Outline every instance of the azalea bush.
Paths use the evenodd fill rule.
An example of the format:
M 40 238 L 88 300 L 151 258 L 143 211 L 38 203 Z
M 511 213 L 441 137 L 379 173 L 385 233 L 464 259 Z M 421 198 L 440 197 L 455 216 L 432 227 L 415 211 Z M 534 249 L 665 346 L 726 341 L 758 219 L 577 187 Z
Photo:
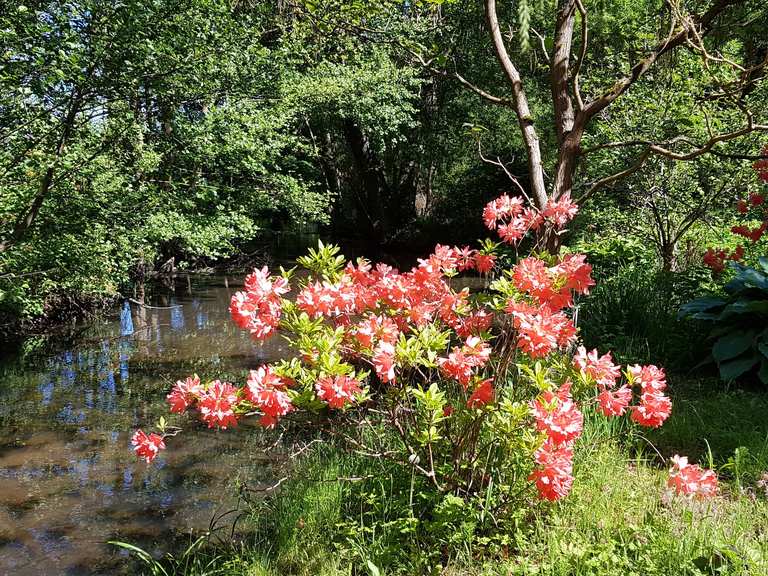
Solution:
M 519 258 L 510 269 L 497 270 L 496 244 L 487 240 L 480 249 L 439 246 L 408 273 L 361 259 L 348 263 L 334 246 L 321 245 L 297 262 L 304 272 L 256 270 L 246 278 L 244 290 L 233 295 L 230 310 L 234 322 L 258 341 L 280 335 L 291 343 L 295 356 L 253 368 L 242 385 L 193 377 L 178 382 L 168 396 L 172 413 L 195 412 L 209 427 L 230 428 L 246 417 L 256 417 L 264 427 L 277 427 L 285 417 L 308 426 L 318 425 L 358 454 L 393 463 L 435 493 L 474 501 L 489 514 L 500 515 L 514 503 L 527 502 L 532 489 L 543 499 L 553 501 L 566 496 L 572 488 L 574 447 L 582 432 L 585 411 L 594 409 L 606 417 L 628 417 L 639 426 L 658 427 L 671 415 L 664 370 L 653 365 L 616 366 L 610 354 L 579 347 L 571 311 L 577 296 L 587 294 L 593 285 L 590 266 L 581 254 L 539 254 Z M 524 238 L 552 238 L 572 219 L 578 208 L 566 197 L 541 211 L 525 207 L 523 200 L 505 195 L 487 204 L 483 216 L 487 228 L 497 231 L 503 241 L 517 248 Z M 697 495 L 714 493 L 713 475 L 677 459 L 669 485 L 682 493 Z M 137 454 L 150 462 L 178 430 L 162 422 L 157 433 L 136 432 L 134 443 Z M 468 289 L 456 290 L 454 277 L 469 270 L 485 279 L 488 288 L 473 293 Z
M 746 260 L 750 262 L 765 254 L 765 247 L 758 245 L 768 229 L 768 207 L 766 200 L 765 192 L 752 192 L 748 197 L 739 199 L 736 204 L 736 210 L 739 215 L 740 223 L 731 227 L 731 232 L 735 235 L 750 241 L 746 248 L 743 244 L 738 244 L 734 250 L 711 247 L 703 254 L 703 263 L 712 270 L 715 275 L 721 274 L 725 270 L 727 261 L 740 262 Z M 761 150 L 761 159 L 754 162 L 753 168 L 759 181 L 764 184 L 768 184 L 768 144 Z
M 764 193 L 752 192 L 747 199 L 740 199 L 735 206 L 743 222 L 731 228 L 731 232 L 750 241 L 746 248 L 742 243 L 732 250 L 709 248 L 703 256 L 704 263 L 711 269 L 714 276 L 721 279 L 726 268 L 730 269 L 729 280 L 722 288 L 723 294 L 708 295 L 688 302 L 680 307 L 680 315 L 700 321 L 710 329 L 709 337 L 712 343 L 711 358 L 717 365 L 721 380 L 732 381 L 754 371 L 763 384 L 768 384 L 768 258 L 765 254 L 765 246 L 760 242 L 768 228 L 768 210 Z M 761 150 L 763 158 L 755 162 L 753 166 L 760 183 L 768 183 L 768 145 Z M 760 225 L 752 225 L 758 220 Z M 741 262 L 753 264 L 749 266 Z

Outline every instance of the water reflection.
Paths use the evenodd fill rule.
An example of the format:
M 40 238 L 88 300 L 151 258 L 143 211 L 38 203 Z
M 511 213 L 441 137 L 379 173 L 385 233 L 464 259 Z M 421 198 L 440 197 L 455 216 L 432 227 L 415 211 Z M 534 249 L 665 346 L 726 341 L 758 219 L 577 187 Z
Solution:
M 258 346 L 228 321 L 227 307 L 231 289 L 216 281 L 185 296 L 175 296 L 152 303 L 163 308 L 142 308 L 125 302 L 112 317 L 91 326 L 80 344 L 30 367 L 5 366 L 0 381 L 0 574 L 26 575 L 55 574 L 115 574 L 124 563 L 117 552 L 103 543 L 110 539 L 130 541 L 159 552 L 193 530 L 207 528 L 213 512 L 230 495 L 234 499 L 233 482 L 240 474 L 252 481 L 269 480 L 271 463 L 253 444 L 260 442 L 260 435 L 247 425 L 223 434 L 197 427 L 184 418 L 185 441 L 173 443 L 150 467 L 136 461 L 130 450 L 130 430 L 150 425 L 167 412 L 163 396 L 174 380 L 196 370 L 200 375 L 237 374 L 260 361 L 271 360 L 288 353 L 278 338 Z
M 123 305 L 121 313 L 120 321 L 121 335 L 126 336 L 133 334 L 134 331 L 132 319 L 131 308 L 129 302 L 126 300 Z

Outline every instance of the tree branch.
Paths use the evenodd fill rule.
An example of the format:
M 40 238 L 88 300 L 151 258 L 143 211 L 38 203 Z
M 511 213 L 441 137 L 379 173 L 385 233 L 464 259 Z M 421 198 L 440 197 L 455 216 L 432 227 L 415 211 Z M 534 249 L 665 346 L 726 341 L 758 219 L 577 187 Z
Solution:
M 608 106 L 626 91 L 649 70 L 662 55 L 686 43 L 692 35 L 692 30 L 699 29 L 697 33 L 701 38 L 711 31 L 715 19 L 731 5 L 738 4 L 740 0 L 717 0 L 703 15 L 690 17 L 684 22 L 679 22 L 672 11 L 670 30 L 665 40 L 660 43 L 641 60 L 632 67 L 629 74 L 618 80 L 606 93 L 587 104 L 583 111 L 587 120 L 593 117 Z
M 624 170 L 601 179 L 591 185 L 575 202 L 580 205 L 598 190 L 636 172 L 641 169 L 650 156 L 650 150 L 645 150 L 640 156 L 635 164 Z
M 538 135 L 535 128 L 520 74 L 510 58 L 503 39 L 499 25 L 496 7 L 496 0 L 485 0 L 485 8 L 487 21 L 496 55 L 511 85 L 513 96 L 513 104 L 528 155 L 530 180 L 534 199 L 541 210 L 547 205 L 548 199 L 543 174 L 543 166 Z
M 570 57 L 575 20 L 576 6 L 575 0 L 559 0 L 554 40 L 554 47 L 552 60 L 550 68 L 550 84 L 553 101 L 555 125 L 558 141 L 561 146 L 568 133 L 573 129 L 574 115 L 572 103 L 568 88 L 569 84 L 569 77 Z
M 573 73 L 573 84 L 574 96 L 576 100 L 577 109 L 579 112 L 584 109 L 584 104 L 581 93 L 579 81 L 579 76 L 586 54 L 588 43 L 588 26 L 587 11 L 583 4 L 582 0 L 576 0 L 576 5 L 581 17 L 581 43 L 580 52 Z

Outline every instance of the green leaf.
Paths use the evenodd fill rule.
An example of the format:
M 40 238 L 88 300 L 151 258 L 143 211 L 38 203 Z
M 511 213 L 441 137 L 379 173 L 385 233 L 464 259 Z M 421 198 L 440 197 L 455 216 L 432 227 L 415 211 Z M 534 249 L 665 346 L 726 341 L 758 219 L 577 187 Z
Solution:
M 721 379 L 728 381 L 734 380 L 741 376 L 748 371 L 759 361 L 759 357 L 755 354 L 751 354 L 746 356 L 724 362 L 719 365 Z
M 725 287 L 726 292 L 730 294 L 737 294 L 743 291 L 755 288 L 764 291 L 768 293 L 768 277 L 758 271 L 758 270 L 741 265 L 737 265 L 738 263 L 733 262 L 732 265 L 738 272 L 736 276 Z
M 680 318 L 694 315 L 700 313 L 709 311 L 727 304 L 727 301 L 721 298 L 713 297 L 703 297 L 686 303 L 679 308 L 679 316 Z
M 718 363 L 734 358 L 743 353 L 751 347 L 753 343 L 755 335 L 754 331 L 747 331 L 737 330 L 728 333 L 717 340 L 714 345 L 712 351 L 712 355 Z
M 378 567 L 369 560 L 366 560 L 367 567 L 370 573 L 370 576 L 380 576 L 380 571 Z
M 761 366 L 758 372 L 758 376 L 760 380 L 763 384 L 768 385 L 768 360 L 762 359 Z
M 768 300 L 738 300 L 726 306 L 717 318 L 717 320 L 725 320 L 739 314 L 753 314 L 768 315 Z

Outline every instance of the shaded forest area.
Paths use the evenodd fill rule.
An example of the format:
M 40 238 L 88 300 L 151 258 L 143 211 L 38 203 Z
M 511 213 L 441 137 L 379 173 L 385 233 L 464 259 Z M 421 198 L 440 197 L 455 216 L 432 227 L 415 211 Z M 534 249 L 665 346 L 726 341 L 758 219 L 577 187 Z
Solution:
M 655 267 L 677 271 L 699 262 L 703 248 L 728 236 L 734 202 L 756 185 L 749 165 L 760 157 L 761 135 L 766 129 L 766 11 L 758 2 L 729 0 L 683 4 L 649 1 L 598 2 L 587 11 L 580 1 L 503 3 L 487 2 L 252 2 L 173 0 L 112 2 L 8 2 L 0 18 L 0 310 L 5 336 L 33 327 L 42 318 L 62 318 L 127 292 L 153 271 L 218 266 L 232 257 L 263 252 L 275 236 L 311 230 L 344 244 L 346 251 L 405 265 L 437 243 L 469 242 L 486 235 L 477 219 L 467 217 L 501 192 L 529 195 L 537 207 L 567 194 L 584 206 L 568 237 L 585 252 L 613 251 L 624 259 L 643 259 Z M 564 235 L 550 237 L 548 248 L 558 250 Z

